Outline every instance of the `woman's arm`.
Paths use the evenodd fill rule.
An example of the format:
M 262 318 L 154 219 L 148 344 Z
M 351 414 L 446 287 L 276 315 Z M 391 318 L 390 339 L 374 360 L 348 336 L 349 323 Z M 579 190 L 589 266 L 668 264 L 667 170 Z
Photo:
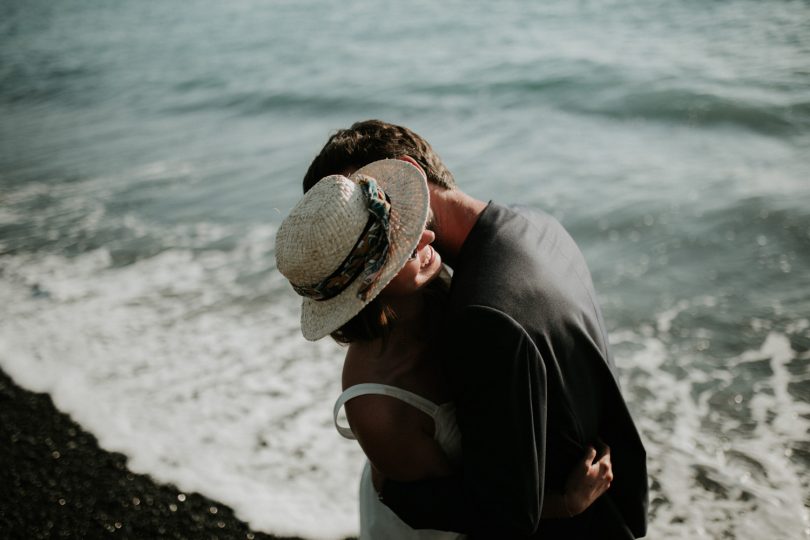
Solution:
M 387 396 L 375 395 L 363 395 L 346 402 L 346 415 L 352 430 L 372 466 L 375 487 L 379 490 L 383 477 L 403 482 L 407 482 L 440 476 L 449 475 L 452 471 L 450 463 L 431 433 L 432 420 L 423 413 L 408 404 Z
M 603 494 L 607 491 L 613 479 L 612 467 L 610 457 L 610 448 L 606 445 L 600 445 L 601 455 L 597 458 L 597 449 L 590 447 L 586 456 L 574 469 L 567 478 L 564 494 L 548 489 L 544 494 L 544 502 L 541 518 L 563 518 L 572 517 L 584 511 Z

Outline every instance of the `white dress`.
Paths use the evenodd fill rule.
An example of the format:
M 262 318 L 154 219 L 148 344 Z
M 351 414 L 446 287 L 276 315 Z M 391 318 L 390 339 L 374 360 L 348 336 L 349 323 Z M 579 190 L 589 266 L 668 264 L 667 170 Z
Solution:
M 439 406 L 423 397 L 398 387 L 373 383 L 365 383 L 349 387 L 339 397 L 334 408 L 334 422 L 339 433 L 346 438 L 355 439 L 351 429 L 338 424 L 338 413 L 346 402 L 355 397 L 368 394 L 387 395 L 404 401 L 429 415 L 435 421 L 434 437 L 453 465 L 458 464 L 461 453 L 461 438 L 455 418 L 455 408 L 451 401 Z M 459 540 L 466 537 L 461 533 L 422 529 L 412 529 L 405 523 L 390 509 L 380 501 L 372 483 L 370 463 L 366 462 L 361 478 L 359 498 L 360 514 L 360 540 L 383 540 L 387 539 L 406 540 Z

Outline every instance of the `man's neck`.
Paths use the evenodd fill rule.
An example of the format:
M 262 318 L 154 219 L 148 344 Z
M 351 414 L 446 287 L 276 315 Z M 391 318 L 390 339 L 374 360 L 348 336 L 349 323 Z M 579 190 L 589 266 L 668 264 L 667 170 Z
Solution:
M 476 199 L 457 189 L 448 190 L 430 184 L 431 206 L 434 216 L 434 228 L 437 237 L 435 243 L 439 252 L 445 261 L 452 267 L 457 258 L 468 236 L 481 214 L 487 206 L 486 202 Z

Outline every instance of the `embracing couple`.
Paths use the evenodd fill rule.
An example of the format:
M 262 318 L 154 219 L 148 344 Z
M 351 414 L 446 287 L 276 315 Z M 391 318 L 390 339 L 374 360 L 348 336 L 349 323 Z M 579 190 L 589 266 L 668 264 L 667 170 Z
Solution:
M 342 375 L 343 391 L 335 406 L 335 422 L 341 435 L 357 439 L 368 459 L 360 485 L 361 538 L 394 539 L 474 538 L 627 539 L 645 536 L 648 493 L 645 450 L 620 392 L 603 321 L 586 263 L 575 243 L 558 222 L 543 212 L 482 202 L 460 191 L 449 171 L 423 138 L 406 128 L 371 119 L 332 135 L 303 178 L 305 195 L 280 226 L 276 240 L 276 266 L 303 298 L 301 323 L 304 336 L 313 341 L 329 335 L 348 346 Z M 349 426 L 338 425 L 337 414 L 344 405 Z

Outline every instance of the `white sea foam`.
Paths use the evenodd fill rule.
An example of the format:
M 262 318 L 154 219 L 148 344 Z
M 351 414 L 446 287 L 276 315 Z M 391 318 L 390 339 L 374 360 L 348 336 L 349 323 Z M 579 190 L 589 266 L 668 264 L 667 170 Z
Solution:
M 271 227 L 252 230 L 231 251 L 195 251 L 192 236 L 205 243 L 232 233 L 212 226 L 202 229 L 164 231 L 181 246 L 123 267 L 112 266 L 109 251 L 101 249 L 70 258 L 54 255 L 15 255 L 2 258 L 0 341 L 0 364 L 21 386 L 50 393 L 57 405 L 97 436 L 102 447 L 127 454 L 131 469 L 229 504 L 256 529 L 315 538 L 337 538 L 357 533 L 356 486 L 363 457 L 355 443 L 340 439 L 331 424 L 331 405 L 338 394 L 342 350 L 327 340 L 313 345 L 299 337 L 297 299 L 276 272 L 267 272 Z M 639 328 L 615 331 L 611 336 L 628 400 L 647 445 L 652 486 L 650 538 L 718 538 L 807 537 L 808 517 L 803 501 L 808 489 L 805 471 L 790 459 L 791 444 L 806 439 L 810 407 L 789 394 L 788 385 L 799 379 L 787 367 L 796 356 L 785 334 L 772 330 L 759 348 L 709 364 L 697 356 L 673 358 L 671 329 L 674 321 L 693 305 L 712 307 L 710 296 L 682 301 Z M 752 395 L 732 391 L 753 368 L 769 373 L 753 385 Z M 261 283 L 240 284 L 239 275 L 262 274 Z M 791 331 L 807 332 L 808 322 L 794 321 Z
M 276 289 L 279 301 L 253 309 L 228 304 L 234 293 L 234 264 L 250 264 L 250 248 L 235 257 L 220 253 L 193 254 L 184 250 L 172 250 L 123 268 L 109 268 L 109 254 L 103 249 L 71 259 L 56 256 L 3 258 L 5 279 L 0 283 L 0 298 L 4 313 L 0 327 L 0 356 L 3 366 L 17 382 L 33 390 L 49 392 L 57 405 L 97 436 L 102 447 L 127 454 L 132 469 L 178 485 L 184 491 L 198 491 L 230 505 L 254 527 L 282 534 L 298 534 L 315 538 L 335 538 L 357 533 L 356 485 L 363 458 L 355 443 L 340 440 L 331 424 L 331 404 L 338 394 L 342 351 L 328 342 L 313 345 L 304 341 L 297 328 L 297 302 L 278 291 L 281 283 L 267 283 L 265 289 Z
M 636 352 L 618 356 L 627 394 L 648 450 L 648 466 L 652 482 L 650 538 L 810 538 L 809 517 L 804 502 L 809 485 L 805 469 L 791 461 L 791 445 L 805 440 L 810 426 L 810 406 L 792 397 L 787 390 L 792 379 L 785 366 L 796 357 L 785 334 L 771 332 L 760 348 L 726 360 L 723 366 L 712 369 L 701 368 L 695 358 L 668 359 L 668 351 L 661 339 L 639 335 L 626 331 L 612 335 L 614 345 L 632 344 Z M 752 361 L 769 362 L 773 375 L 755 385 L 755 392 L 749 403 L 750 417 L 732 415 L 735 405 L 743 409 L 743 395 L 732 395 L 730 410 L 718 406 L 718 399 L 734 384 L 736 367 Z M 678 314 L 671 310 L 659 316 L 659 328 L 669 329 L 669 323 Z M 690 302 L 680 302 L 675 311 L 683 311 Z M 746 421 L 752 422 L 753 427 L 745 429 Z M 688 371 L 673 370 L 673 364 Z

